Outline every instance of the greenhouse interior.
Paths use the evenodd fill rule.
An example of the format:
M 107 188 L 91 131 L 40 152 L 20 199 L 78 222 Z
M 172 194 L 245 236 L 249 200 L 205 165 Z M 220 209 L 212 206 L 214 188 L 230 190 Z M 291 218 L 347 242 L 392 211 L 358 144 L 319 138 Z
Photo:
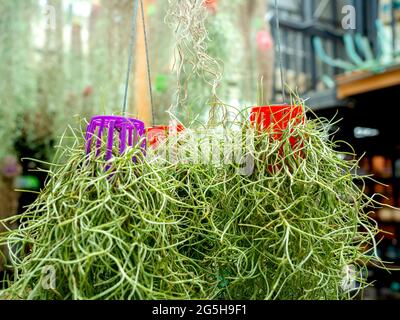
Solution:
M 0 300 L 400 300 L 400 139 L 396 104 L 400 91 L 400 0 L 0 0 Z

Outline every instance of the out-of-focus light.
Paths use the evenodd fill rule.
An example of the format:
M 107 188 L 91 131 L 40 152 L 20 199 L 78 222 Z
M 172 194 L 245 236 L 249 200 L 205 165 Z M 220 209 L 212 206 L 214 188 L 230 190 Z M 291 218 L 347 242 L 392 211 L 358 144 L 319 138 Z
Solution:
M 209 10 L 213 13 L 216 13 L 217 10 L 218 0 L 205 0 L 204 3 L 208 10 Z
M 377 129 L 362 127 L 357 127 L 355 128 L 354 129 L 354 137 L 358 139 L 371 137 L 375 137 L 379 135 L 380 133 L 381 132 Z
M 92 7 L 92 3 L 88 2 L 70 1 L 68 2 L 64 2 L 64 10 L 66 10 L 66 12 L 71 4 L 72 6 L 72 11 L 74 15 L 75 16 L 82 17 L 86 18 L 90 16 L 91 11 Z M 94 5 L 95 7 L 97 2 L 95 2 Z
M 34 176 L 21 176 L 17 178 L 15 184 L 16 189 L 27 190 L 39 190 L 40 188 L 40 182 L 38 178 Z
M 337 157 L 342 160 L 345 160 L 346 159 L 346 155 L 341 153 L 337 154 Z

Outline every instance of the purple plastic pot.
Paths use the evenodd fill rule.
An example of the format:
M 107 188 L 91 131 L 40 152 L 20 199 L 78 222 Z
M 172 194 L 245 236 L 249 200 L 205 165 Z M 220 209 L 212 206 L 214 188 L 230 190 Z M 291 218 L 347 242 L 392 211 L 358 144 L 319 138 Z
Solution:
M 119 131 L 119 150 L 120 154 L 123 154 L 128 146 L 132 147 L 138 144 L 141 138 L 145 137 L 145 126 L 142 121 L 135 119 L 118 116 L 93 116 L 87 128 L 85 140 L 86 141 L 85 150 L 88 155 L 91 151 L 93 142 L 96 146 L 96 156 L 99 156 L 101 151 L 102 139 L 105 134 L 107 135 L 107 139 L 105 160 L 107 161 L 112 158 L 112 149 L 114 145 L 114 132 Z M 146 142 L 144 138 L 141 147 L 144 151 L 146 147 Z

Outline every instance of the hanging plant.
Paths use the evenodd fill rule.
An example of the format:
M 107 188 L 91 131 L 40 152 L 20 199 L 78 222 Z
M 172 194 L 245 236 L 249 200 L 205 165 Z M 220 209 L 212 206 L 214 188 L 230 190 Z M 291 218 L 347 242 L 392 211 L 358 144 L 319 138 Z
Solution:
M 133 143 L 133 127 L 126 125 L 140 122 L 118 117 L 94 117 L 83 139 L 81 132 L 72 130 L 71 146 L 61 143 L 57 159 L 48 171 L 49 177 L 37 200 L 21 215 L 1 220 L 0 246 L 8 248 L 7 266 L 14 274 L 0 294 L 0 298 L 20 299 L 347 299 L 356 296 L 367 284 L 363 274 L 369 262 L 381 263 L 375 251 L 377 227 L 368 215 L 368 209 L 375 204 L 355 183 L 365 181 L 357 173 L 357 160 L 345 160 L 328 133 L 329 121 L 305 119 L 303 102 L 296 103 L 296 114 L 276 112 L 270 106 L 253 111 L 251 116 L 245 113 L 235 113 L 235 121 L 229 122 L 226 117 L 229 108 L 216 95 L 222 76 L 219 63 L 207 53 L 206 11 L 202 0 L 170 0 L 169 23 L 174 26 L 177 39 L 177 94 L 175 107 L 186 107 L 189 81 L 196 75 L 210 86 L 210 117 L 205 131 L 185 129 L 180 134 L 163 136 L 164 143 L 144 151 L 143 123 L 137 128 L 138 138 Z M 10 225 L 20 222 L 19 228 L 13 230 Z M 270 117 L 258 117 L 265 111 Z
M 11 2 L 7 1 L 1 1 L 0 6 L 1 21 L 0 22 L 0 38 L 1 42 L 0 51 L 0 72 L 1 76 L 0 87 L 0 117 L 1 121 L 0 130 L 0 138 L 2 142 L 0 148 L 0 162 L 6 155 L 15 154 L 14 145 L 15 141 L 21 136 L 24 125 L 23 120 L 25 114 L 34 113 L 36 110 L 37 88 L 36 70 L 34 60 L 32 40 L 31 34 L 32 28 L 32 22 L 37 12 L 37 4 L 33 1 L 16 0 Z M 34 137 L 36 132 L 30 127 L 29 131 Z
M 237 161 L 208 162 L 204 156 L 200 162 L 188 161 L 187 154 L 196 154 L 201 143 L 195 135 L 189 144 L 185 133 L 174 137 L 180 144 L 174 161 L 164 158 L 162 162 L 143 155 L 142 149 L 135 147 L 105 163 L 104 157 L 96 157 L 94 149 L 87 162 L 81 138 L 75 138 L 74 146 L 60 151 L 68 159 L 52 166 L 49 179 L 36 202 L 18 217 L 1 221 L 2 225 L 21 220 L 20 228 L 0 234 L 0 244 L 12 249 L 9 265 L 14 271 L 14 278 L 7 289 L 0 292 L 1 297 L 25 299 L 312 299 L 336 299 L 351 298 L 367 283 L 362 275 L 367 263 L 378 259 L 374 254 L 374 236 L 377 232 L 375 224 L 369 219 L 367 209 L 373 202 L 355 185 L 355 180 L 363 181 L 356 173 L 357 161 L 345 161 L 327 134 L 327 122 L 316 119 L 300 123 L 292 122 L 280 132 L 280 139 L 270 139 L 271 132 L 253 130 L 252 139 L 242 138 L 240 145 L 233 148 L 243 154 Z M 218 144 L 221 152 L 233 146 L 227 141 L 237 141 L 237 131 L 226 131 Z M 56 282 L 52 289 L 42 285 L 48 268 L 54 271 Z M 356 270 L 350 282 L 358 285 L 342 286 L 348 267 Z M 251 126 L 250 122 L 238 123 L 244 136 Z M 241 171 L 248 158 L 252 163 L 251 170 Z M 289 137 L 301 140 L 302 144 L 291 145 Z M 112 166 L 112 174 L 104 169 L 106 165 Z M 271 173 L 270 166 L 280 168 Z M 301 150 L 303 157 L 295 155 Z

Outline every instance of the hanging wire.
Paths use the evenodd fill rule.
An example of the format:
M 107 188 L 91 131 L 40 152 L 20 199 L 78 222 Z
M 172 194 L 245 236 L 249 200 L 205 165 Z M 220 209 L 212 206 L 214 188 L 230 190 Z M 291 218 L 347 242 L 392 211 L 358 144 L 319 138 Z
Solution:
M 275 0 L 275 19 L 276 23 L 277 35 L 276 34 L 278 44 L 279 60 L 280 68 L 281 82 L 282 92 L 283 102 L 286 103 L 286 96 L 284 84 L 285 83 L 284 78 L 284 71 L 282 54 L 281 45 L 280 29 L 279 16 L 279 12 L 277 0 Z
M 153 99 L 153 92 L 152 87 L 151 74 L 149 58 L 149 51 L 147 35 L 144 10 L 143 0 L 140 0 L 141 6 L 141 11 L 143 28 L 145 45 L 146 57 L 147 68 L 148 84 L 150 93 L 151 107 L 152 121 L 152 125 L 155 125 L 155 113 Z
M 139 0 L 135 0 L 134 4 L 132 20 L 131 25 L 131 33 L 130 44 L 128 62 L 128 66 L 125 84 L 124 101 L 123 99 L 122 115 L 126 117 L 127 105 L 127 100 L 129 83 L 130 75 L 132 67 L 132 58 L 136 40 L 136 24 L 138 8 Z

